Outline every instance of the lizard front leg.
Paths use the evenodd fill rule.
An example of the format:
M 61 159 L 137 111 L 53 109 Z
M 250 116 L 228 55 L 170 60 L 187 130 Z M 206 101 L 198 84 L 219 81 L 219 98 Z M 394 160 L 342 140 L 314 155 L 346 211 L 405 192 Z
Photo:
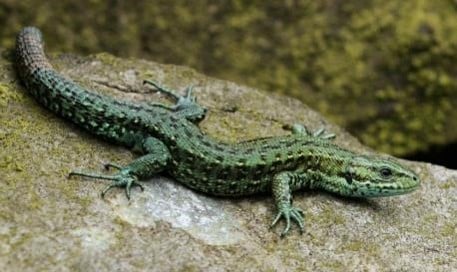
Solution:
M 274 227 L 278 221 L 282 218 L 286 221 L 286 225 L 284 229 L 281 234 L 281 238 L 289 232 L 291 220 L 295 221 L 298 225 L 302 234 L 304 230 L 304 224 L 303 211 L 300 209 L 292 206 L 292 188 L 296 187 L 298 182 L 300 182 L 301 176 L 293 172 L 283 172 L 274 176 L 272 183 L 272 192 L 277 210 L 277 214 L 270 227 Z
M 76 171 L 71 172 L 68 176 L 80 176 L 99 179 L 110 180 L 113 182 L 103 190 L 101 194 L 102 198 L 110 190 L 115 187 L 125 187 L 126 196 L 130 200 L 130 191 L 133 186 L 139 186 L 143 191 L 143 186 L 138 181 L 152 176 L 153 175 L 162 172 L 166 167 L 171 157 L 168 148 L 160 141 L 152 137 L 148 137 L 142 144 L 143 151 L 146 155 L 138 158 L 129 164 L 123 167 L 115 164 L 109 163 L 104 166 L 107 168 L 114 168 L 118 170 L 118 173 L 111 175 L 107 175 L 88 173 Z

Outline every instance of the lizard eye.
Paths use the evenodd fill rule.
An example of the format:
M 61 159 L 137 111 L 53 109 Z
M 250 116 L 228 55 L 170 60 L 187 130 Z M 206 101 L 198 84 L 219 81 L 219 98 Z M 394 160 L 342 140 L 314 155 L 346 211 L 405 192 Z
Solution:
M 381 176 L 384 178 L 390 178 L 392 175 L 392 171 L 388 168 L 382 168 L 380 171 Z
M 349 168 L 344 174 L 344 178 L 345 176 L 346 181 L 348 184 L 352 184 L 353 180 L 353 173 L 352 169 Z
M 345 177 L 346 181 L 348 184 L 352 184 L 353 180 L 352 181 L 352 176 L 350 174 L 346 174 Z

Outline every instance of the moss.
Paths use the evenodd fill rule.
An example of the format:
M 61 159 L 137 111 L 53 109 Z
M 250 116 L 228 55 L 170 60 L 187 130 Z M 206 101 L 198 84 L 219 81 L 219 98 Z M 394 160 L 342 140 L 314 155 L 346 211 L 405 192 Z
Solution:
M 354 251 L 358 252 L 364 248 L 364 243 L 360 241 L 353 241 L 348 243 L 343 246 L 343 250 L 347 250 Z
M 0 164 L 0 168 L 2 168 L 5 170 L 12 170 L 17 171 L 19 172 L 24 170 L 24 166 L 13 157 L 9 155 L 2 158 L 1 157 Z
M 440 233 L 442 236 L 449 237 L 453 237 L 455 238 L 457 234 L 457 224 L 454 222 L 448 222 L 440 229 Z
M 448 181 L 439 185 L 439 188 L 442 189 L 447 190 L 451 188 L 457 187 L 457 185 L 455 181 L 451 180 L 452 181 Z
M 122 218 L 118 216 L 113 219 L 113 223 L 114 223 L 119 226 L 123 228 L 129 228 L 130 226 L 130 225 L 127 221 L 122 219 Z
M 177 271 L 180 272 L 194 272 L 201 271 L 201 270 L 198 266 L 190 264 L 189 265 L 185 265 Z
M 341 261 L 328 261 L 323 263 L 323 266 L 330 271 L 347 271 L 347 269 L 343 264 Z
M 119 65 L 120 61 L 120 59 L 116 57 L 111 54 L 107 53 L 99 53 L 94 55 L 94 58 L 102 62 L 103 63 L 110 65 L 115 66 Z
M 23 93 L 17 89 L 14 88 L 13 85 L 5 83 L 0 83 L 0 107 L 6 107 L 9 101 L 22 101 L 24 97 Z
M 436 214 L 430 213 L 428 214 L 427 214 L 423 217 L 424 221 L 429 222 L 427 223 L 435 222 L 437 221 L 437 217 L 438 217 Z
M 379 248 L 377 246 L 366 241 L 355 240 L 353 241 L 349 241 L 341 246 L 340 250 L 344 252 L 345 251 L 364 252 L 373 257 L 377 256 L 379 252 Z
M 316 220 L 320 223 L 324 225 L 340 225 L 345 224 L 345 219 L 341 214 L 326 206 L 325 206 L 323 210 L 319 212 L 320 213 L 316 216 Z

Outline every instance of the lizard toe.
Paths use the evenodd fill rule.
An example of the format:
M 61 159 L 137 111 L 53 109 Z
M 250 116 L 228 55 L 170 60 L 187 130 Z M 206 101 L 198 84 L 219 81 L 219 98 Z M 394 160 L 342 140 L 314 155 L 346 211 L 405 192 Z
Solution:
M 304 231 L 304 223 L 303 212 L 300 208 L 289 207 L 289 208 L 278 211 L 278 212 L 275 218 L 270 226 L 270 228 L 272 228 L 278 223 L 280 219 L 284 219 L 286 222 L 285 221 L 285 226 L 283 230 L 280 235 L 281 237 L 282 238 L 286 236 L 290 230 L 291 226 L 291 221 L 293 221 L 299 226 L 300 232 L 301 233 L 305 232 Z

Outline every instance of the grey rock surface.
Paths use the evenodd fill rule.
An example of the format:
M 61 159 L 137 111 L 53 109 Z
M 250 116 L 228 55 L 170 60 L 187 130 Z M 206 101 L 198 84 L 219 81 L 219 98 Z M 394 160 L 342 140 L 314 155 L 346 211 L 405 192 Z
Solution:
M 103 171 L 102 164 L 108 162 L 127 164 L 136 156 L 126 149 L 108 144 L 53 115 L 35 103 L 18 82 L 9 55 L 4 53 L 0 68 L 0 271 L 330 271 L 451 271 L 457 269 L 457 171 L 424 163 L 402 161 L 421 176 L 422 188 L 411 194 L 397 197 L 360 200 L 343 198 L 316 191 L 297 192 L 294 197 L 294 203 L 305 210 L 306 232 L 300 236 L 295 226 L 286 238 L 280 240 L 279 229 L 268 229 L 274 213 L 274 207 L 270 195 L 235 199 L 210 197 L 191 190 L 166 177 L 157 177 L 145 182 L 145 192 L 133 190 L 133 200 L 127 201 L 122 190 L 111 191 L 103 201 L 98 194 L 106 186 L 105 182 L 76 178 L 68 179 L 67 174 L 74 169 Z M 269 95 L 247 87 L 207 77 L 187 68 L 136 60 L 119 59 L 106 54 L 83 57 L 55 54 L 51 59 L 57 70 L 85 86 L 105 94 L 135 101 L 165 101 L 164 97 L 142 86 L 142 79 L 151 78 L 173 88 L 181 90 L 189 84 L 195 85 L 199 101 L 210 109 L 209 117 L 200 125 L 205 132 L 224 141 L 234 141 L 290 133 L 282 128 L 285 124 L 302 123 L 313 129 L 323 126 L 329 131 L 337 134 L 336 144 L 363 153 L 372 153 L 338 127 L 328 123 L 318 114 L 294 99 Z

